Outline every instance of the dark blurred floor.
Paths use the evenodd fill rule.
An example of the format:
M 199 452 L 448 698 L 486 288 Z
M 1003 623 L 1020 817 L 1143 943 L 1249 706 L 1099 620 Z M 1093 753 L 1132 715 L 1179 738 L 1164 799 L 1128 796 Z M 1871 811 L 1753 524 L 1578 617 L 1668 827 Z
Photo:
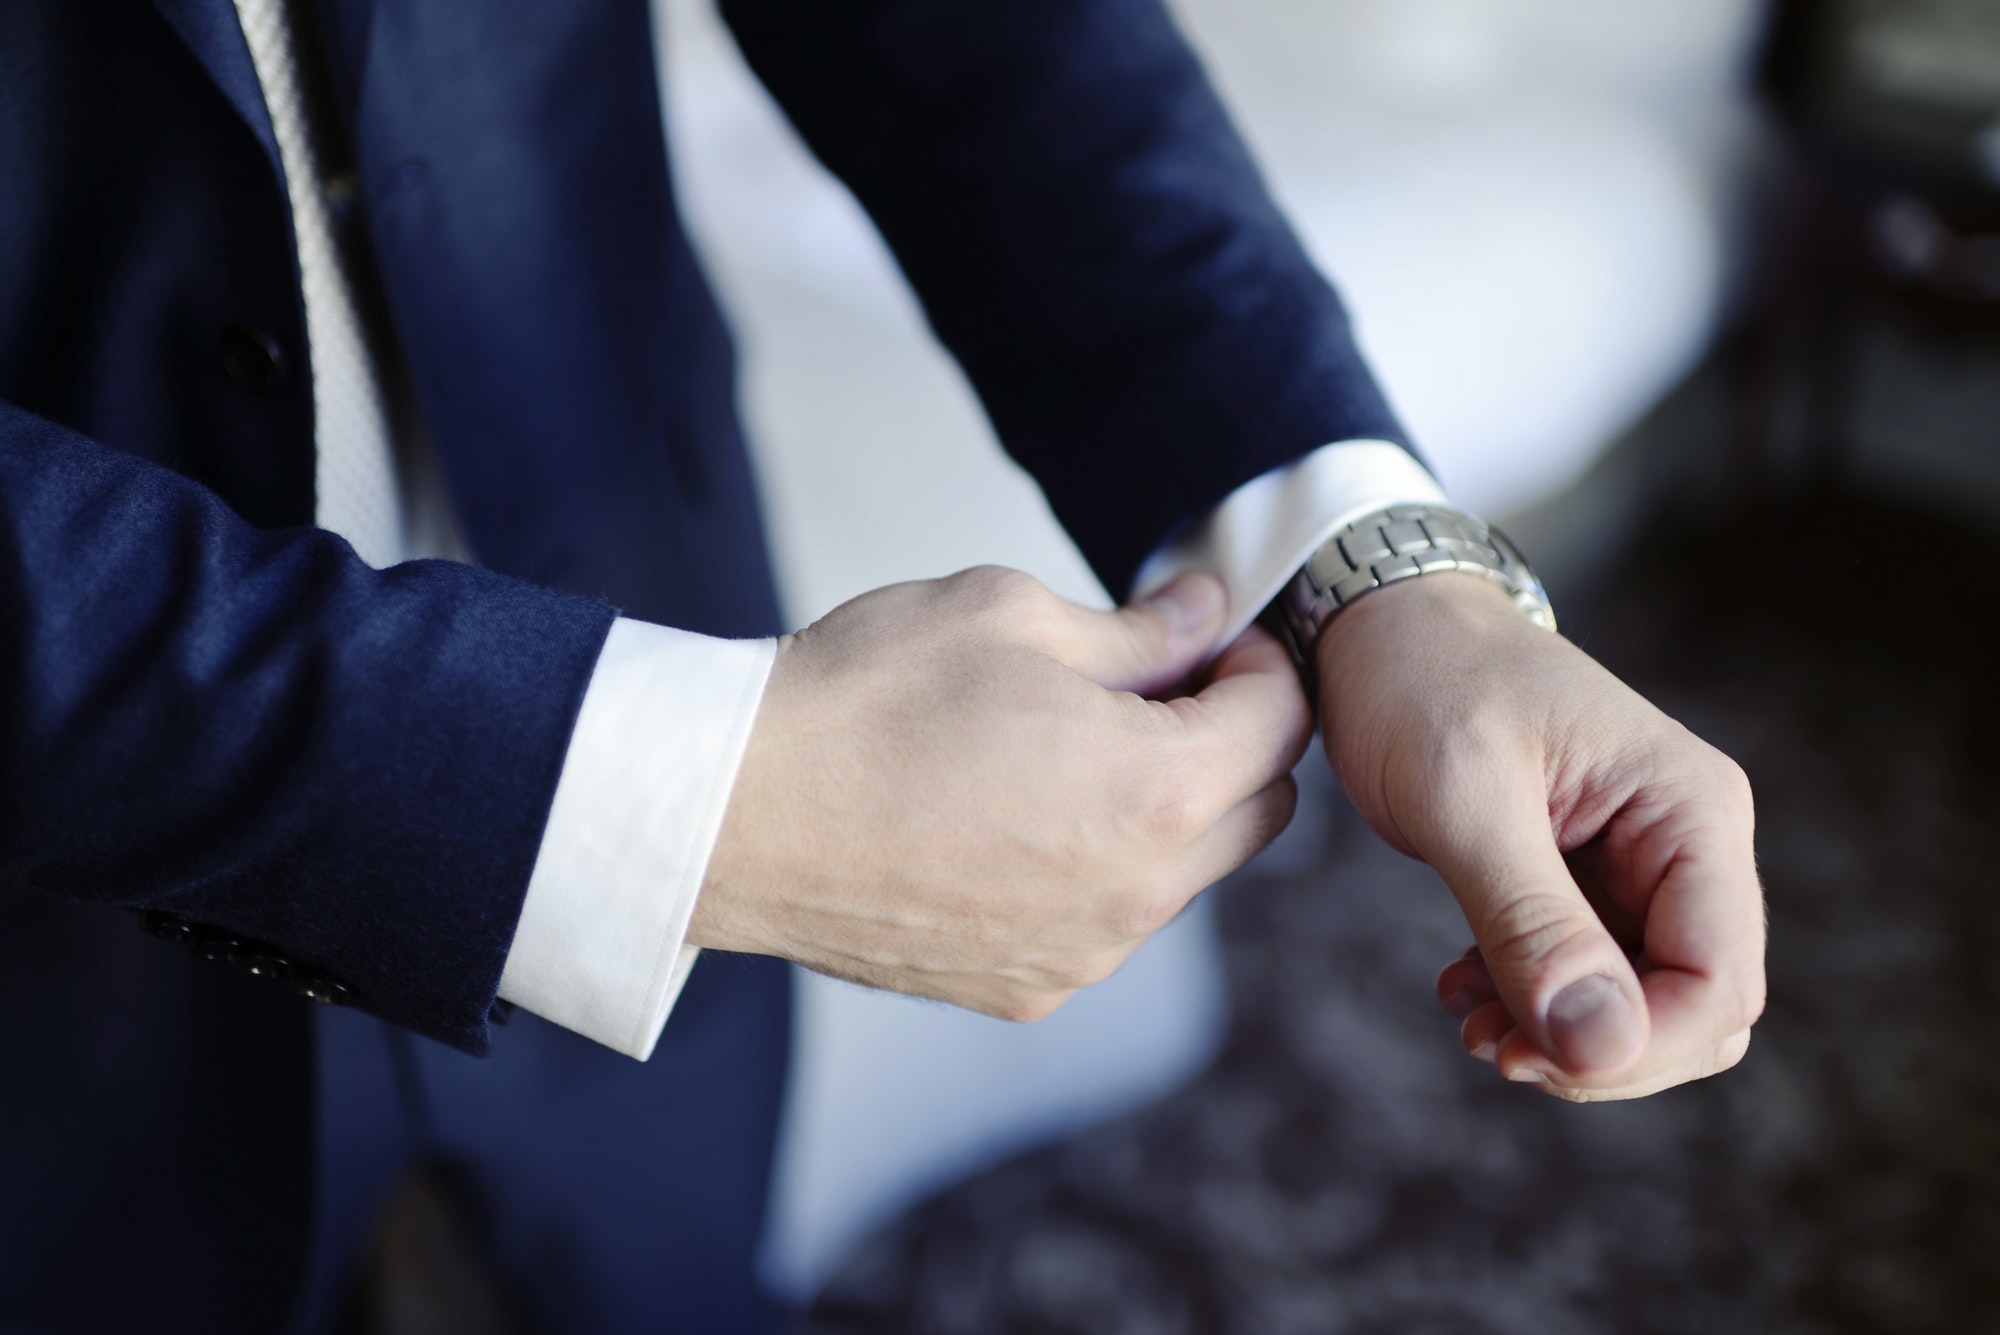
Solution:
M 1295 831 L 1221 894 L 1235 1028 L 1216 1067 L 1170 1099 L 1114 1124 L 1007 1164 L 935 1198 L 851 1259 L 806 1323 L 811 1334 L 1005 1332 L 1458 1335 L 1472 1332 L 2000 1332 L 2000 899 L 1995 825 L 2000 549 L 1943 523 L 1845 501 L 1748 514 L 1721 528 L 1659 528 L 1587 609 L 1564 608 L 1569 633 L 1643 692 L 1745 765 L 1759 794 L 1759 851 L 1772 909 L 1771 1006 L 1745 1063 L 1724 1077 L 1633 1104 L 1576 1108 L 1505 1082 L 1460 1054 L 1453 1023 L 1430 998 L 1433 973 L 1470 939 L 1442 887 L 1428 870 L 1385 849 L 1342 803 L 1316 757 Z

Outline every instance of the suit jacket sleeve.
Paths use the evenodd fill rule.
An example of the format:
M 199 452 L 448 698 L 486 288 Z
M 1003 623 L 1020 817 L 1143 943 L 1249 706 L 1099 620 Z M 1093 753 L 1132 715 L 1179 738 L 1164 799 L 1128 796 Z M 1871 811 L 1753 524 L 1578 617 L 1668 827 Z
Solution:
M 381 572 L 365 566 L 339 538 L 316 529 L 256 530 L 195 483 L 0 403 L 0 879 L 14 886 L 113 905 L 168 910 L 267 943 L 351 986 L 357 1003 L 384 1018 L 472 1052 L 484 1050 L 487 1021 L 578 707 L 614 613 L 603 605 L 449 562 L 418 562 Z
M 968 372 L 1008 450 L 1035 476 L 1107 588 L 1122 595 L 1146 555 L 1250 479 L 1336 440 L 1405 438 L 1354 346 L 1340 303 L 1282 219 L 1194 56 L 1157 0 L 723 0 L 722 9 L 749 61 L 819 157 L 854 190 L 898 256 L 937 332 Z

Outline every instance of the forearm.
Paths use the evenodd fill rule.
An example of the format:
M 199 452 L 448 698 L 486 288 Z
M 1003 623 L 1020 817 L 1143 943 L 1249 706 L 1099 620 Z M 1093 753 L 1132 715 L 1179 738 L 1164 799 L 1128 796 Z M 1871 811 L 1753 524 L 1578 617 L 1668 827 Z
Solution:
M 0 665 L 7 778 L 0 816 L 0 874 L 16 885 L 96 902 L 160 908 L 273 945 L 350 985 L 358 1005 L 461 1047 L 478 1048 L 576 711 L 613 611 L 465 566 L 430 562 L 373 572 L 333 536 L 316 530 L 258 531 L 192 482 L 0 406 L 0 600 L 8 608 Z
M 930 0 L 806 3 L 801 0 L 730 0 L 723 6 L 751 62 L 821 158 L 854 189 L 893 247 L 940 336 L 964 365 L 1010 451 L 1033 473 L 1108 588 L 1122 592 L 1141 561 L 1165 539 L 1199 520 L 1242 483 L 1333 441 L 1404 439 L 1353 344 L 1340 304 L 1279 213 L 1187 44 L 1155 0 L 1112 0 L 972 6 Z

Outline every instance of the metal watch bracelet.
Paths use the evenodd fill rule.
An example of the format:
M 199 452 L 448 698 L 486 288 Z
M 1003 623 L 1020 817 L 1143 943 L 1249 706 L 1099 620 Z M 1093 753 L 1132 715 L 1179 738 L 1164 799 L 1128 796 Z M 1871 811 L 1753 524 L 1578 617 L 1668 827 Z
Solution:
M 1340 528 L 1319 547 L 1267 608 L 1266 621 L 1285 644 L 1309 682 L 1312 678 L 1313 651 L 1323 627 L 1339 611 L 1384 585 L 1445 571 L 1461 571 L 1485 576 L 1502 585 L 1532 622 L 1555 631 L 1555 615 L 1541 582 L 1520 552 L 1498 531 L 1466 513 L 1440 506 L 1411 504 L 1373 511 Z

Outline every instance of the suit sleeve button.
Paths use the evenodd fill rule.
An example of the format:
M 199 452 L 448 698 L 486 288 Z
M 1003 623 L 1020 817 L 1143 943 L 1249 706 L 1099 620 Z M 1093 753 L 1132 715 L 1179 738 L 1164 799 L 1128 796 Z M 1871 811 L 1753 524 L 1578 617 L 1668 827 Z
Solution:
M 354 990 L 348 985 L 326 976 L 313 974 L 301 974 L 293 979 L 293 985 L 299 996 L 322 1005 L 343 1006 L 352 1004 Z
M 244 953 L 246 943 L 235 936 L 217 932 L 197 934 L 188 944 L 198 958 L 211 961 L 236 962 Z
M 179 915 L 161 911 L 148 911 L 143 914 L 142 921 L 145 930 L 161 939 L 184 944 L 191 942 L 197 930 L 193 923 Z
M 247 973 L 256 977 L 282 980 L 293 976 L 295 967 L 290 960 L 278 955 L 251 950 L 234 955 L 234 963 Z

